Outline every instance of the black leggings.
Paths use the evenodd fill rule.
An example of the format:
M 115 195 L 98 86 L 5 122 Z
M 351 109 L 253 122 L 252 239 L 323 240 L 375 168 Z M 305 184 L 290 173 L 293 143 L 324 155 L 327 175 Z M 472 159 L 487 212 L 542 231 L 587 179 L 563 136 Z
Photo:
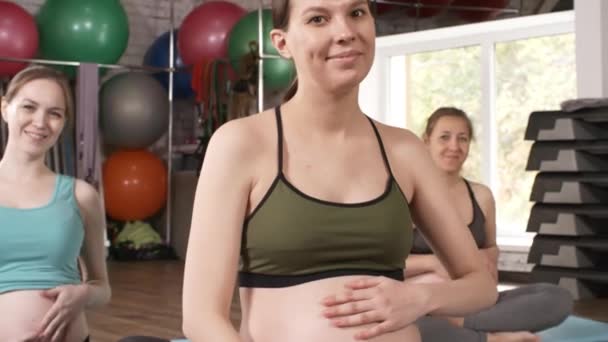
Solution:
M 464 317 L 463 327 L 457 327 L 441 317 L 426 316 L 420 319 L 416 323 L 419 329 L 423 342 L 449 341 L 458 342 L 487 342 L 487 333 L 494 332 L 509 332 L 522 331 L 537 332 L 560 324 L 571 313 L 573 305 L 573 298 L 568 291 L 555 285 L 543 283 L 525 286 L 510 290 L 500 292 L 496 304 L 477 313 Z

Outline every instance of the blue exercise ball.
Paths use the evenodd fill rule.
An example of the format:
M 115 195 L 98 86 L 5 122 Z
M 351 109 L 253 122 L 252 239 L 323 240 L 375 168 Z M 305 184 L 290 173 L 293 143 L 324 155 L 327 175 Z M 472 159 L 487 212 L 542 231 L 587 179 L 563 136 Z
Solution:
M 169 54 L 170 34 L 169 30 L 158 37 L 148 49 L 144 57 L 144 65 L 148 66 L 164 68 L 169 67 Z M 191 74 L 187 71 L 174 72 L 173 87 L 173 94 L 175 97 L 184 98 L 192 97 L 194 93 L 191 87 Z M 177 48 L 177 35 L 178 31 L 174 31 L 174 65 L 176 68 L 185 67 Z M 169 72 L 160 72 L 152 75 L 168 90 L 169 76 Z

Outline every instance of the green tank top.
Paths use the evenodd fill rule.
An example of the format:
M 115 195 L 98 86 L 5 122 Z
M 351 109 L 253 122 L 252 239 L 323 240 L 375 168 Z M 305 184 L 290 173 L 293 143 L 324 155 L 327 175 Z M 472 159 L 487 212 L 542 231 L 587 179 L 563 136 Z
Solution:
M 349 275 L 361 275 L 384 276 L 403 281 L 404 262 L 412 246 L 412 223 L 407 200 L 393 176 L 380 135 L 372 120 L 368 118 L 378 140 L 379 148 L 389 175 L 384 192 L 377 198 L 359 203 L 338 203 L 321 200 L 305 194 L 287 180 L 282 170 L 283 144 L 283 134 L 280 107 L 275 108 L 278 137 L 278 173 L 264 197 L 251 214 L 245 219 L 240 254 L 239 281 L 240 287 L 286 287 L 324 278 Z

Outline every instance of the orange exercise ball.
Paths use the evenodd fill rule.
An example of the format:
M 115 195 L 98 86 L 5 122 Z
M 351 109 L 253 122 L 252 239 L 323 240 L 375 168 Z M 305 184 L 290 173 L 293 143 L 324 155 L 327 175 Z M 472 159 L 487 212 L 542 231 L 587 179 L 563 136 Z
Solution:
M 113 219 L 123 221 L 143 220 L 152 216 L 165 206 L 167 191 L 167 170 L 162 160 L 147 150 L 123 150 L 113 153 L 104 163 L 103 168 L 104 196 L 107 214 Z

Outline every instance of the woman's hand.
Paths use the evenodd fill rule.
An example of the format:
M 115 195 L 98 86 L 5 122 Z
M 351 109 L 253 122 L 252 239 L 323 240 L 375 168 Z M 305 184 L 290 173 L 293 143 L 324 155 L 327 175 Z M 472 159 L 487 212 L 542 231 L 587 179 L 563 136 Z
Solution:
M 324 316 L 332 321 L 336 327 L 351 327 L 364 325 L 372 323 L 374 325 L 359 332 L 355 335 L 356 339 L 366 340 L 383 334 L 401 329 L 413 323 L 420 317 L 428 313 L 426 306 L 427 293 L 422 285 L 414 284 L 408 284 L 384 277 L 364 277 L 346 283 L 344 291 L 324 298 L 322 302 L 325 308 L 323 312 Z
M 84 285 L 65 285 L 46 290 L 40 293 L 46 298 L 53 300 L 54 303 L 46 314 L 41 323 L 39 330 L 37 341 L 50 342 L 61 342 L 65 337 L 69 326 L 79 314 L 84 311 L 88 293 L 88 286 Z

